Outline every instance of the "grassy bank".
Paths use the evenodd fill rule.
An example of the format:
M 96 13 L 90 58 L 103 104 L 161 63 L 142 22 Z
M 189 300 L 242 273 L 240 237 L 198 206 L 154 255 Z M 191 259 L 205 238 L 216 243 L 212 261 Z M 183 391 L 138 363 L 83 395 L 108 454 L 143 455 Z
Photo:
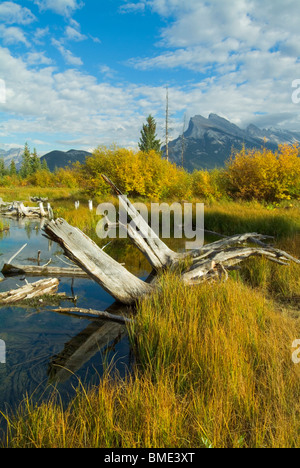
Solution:
M 79 388 L 78 394 L 66 410 L 62 410 L 59 400 L 33 407 L 28 399 L 10 421 L 6 445 L 12 447 L 225 447 L 292 447 L 300 445 L 299 425 L 300 407 L 300 368 L 292 363 L 292 342 L 300 336 L 300 319 L 282 316 L 271 301 L 267 300 L 263 293 L 233 279 L 216 285 L 205 284 L 194 289 L 185 287 L 174 275 L 166 273 L 161 278 L 162 290 L 140 303 L 135 322 L 129 331 L 138 361 L 136 373 L 125 380 L 111 379 L 108 372 L 99 386 L 86 392 Z

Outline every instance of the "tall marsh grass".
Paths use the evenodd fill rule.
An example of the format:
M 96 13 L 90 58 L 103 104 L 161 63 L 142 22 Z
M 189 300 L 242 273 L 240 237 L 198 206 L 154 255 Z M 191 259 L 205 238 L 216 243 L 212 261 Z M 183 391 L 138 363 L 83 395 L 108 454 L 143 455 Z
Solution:
M 8 420 L 8 435 L 5 445 L 11 447 L 160 447 L 294 447 L 300 445 L 300 368 L 292 362 L 292 342 L 300 336 L 300 321 L 283 316 L 274 310 L 272 303 L 260 292 L 232 278 L 226 283 L 206 284 L 193 288 L 184 286 L 174 274 L 166 273 L 160 277 L 161 288 L 151 296 L 140 302 L 134 322 L 129 328 L 129 335 L 137 357 L 136 371 L 124 380 L 111 378 L 108 372 L 99 385 L 87 392 L 80 390 L 67 409 L 63 410 L 58 402 L 33 407 L 28 399 L 15 416 Z

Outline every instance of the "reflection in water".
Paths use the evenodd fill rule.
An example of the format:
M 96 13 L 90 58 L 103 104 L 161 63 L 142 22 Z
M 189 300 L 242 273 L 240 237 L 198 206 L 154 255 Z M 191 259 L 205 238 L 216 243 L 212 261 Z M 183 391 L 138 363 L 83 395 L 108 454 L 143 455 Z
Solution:
M 106 349 L 109 345 L 112 350 L 118 342 L 127 334 L 125 326 L 116 323 L 100 321 L 96 322 L 93 322 L 75 337 L 65 344 L 63 351 L 58 355 L 53 357 L 49 366 L 48 371 L 49 379 L 51 383 L 59 383 L 67 381 L 71 374 L 75 373 L 98 352 L 102 350 L 102 354 L 105 354 Z

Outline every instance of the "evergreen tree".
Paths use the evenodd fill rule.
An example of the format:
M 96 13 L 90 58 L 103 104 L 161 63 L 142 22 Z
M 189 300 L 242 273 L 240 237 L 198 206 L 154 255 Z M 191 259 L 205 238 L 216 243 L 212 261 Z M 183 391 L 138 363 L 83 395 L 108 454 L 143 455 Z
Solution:
M 0 160 L 0 178 L 5 177 L 3 176 L 7 175 L 7 171 L 5 167 L 4 159 L 2 157 Z
M 159 153 L 161 149 L 161 144 L 160 140 L 157 139 L 156 130 L 156 123 L 154 118 L 153 118 L 150 114 L 146 120 L 147 123 L 143 125 L 143 127 L 141 131 L 141 136 L 140 141 L 138 145 L 140 150 L 146 152 L 153 150 Z
M 49 169 L 49 167 L 48 167 L 46 159 L 43 159 L 41 164 L 41 168 L 42 170 L 46 170 L 46 171 L 50 172 Z
M 10 164 L 9 172 L 10 176 L 15 176 L 17 173 L 16 165 L 14 160 L 13 158 Z
M 26 141 L 25 145 L 24 150 L 22 157 L 22 163 L 21 167 L 20 172 L 21 177 L 24 178 L 28 177 L 32 172 L 31 158 L 30 149 L 28 144 Z
M 41 163 L 40 159 L 37 154 L 36 148 L 34 148 L 33 153 L 32 153 L 30 162 L 31 164 L 31 173 L 33 174 L 39 170 L 41 169 Z

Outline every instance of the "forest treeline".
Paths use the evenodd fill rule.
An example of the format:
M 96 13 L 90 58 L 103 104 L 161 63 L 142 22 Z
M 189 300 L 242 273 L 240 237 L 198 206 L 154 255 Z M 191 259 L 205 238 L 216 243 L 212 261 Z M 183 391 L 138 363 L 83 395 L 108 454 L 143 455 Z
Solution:
M 219 200 L 226 198 L 250 200 L 254 199 L 269 202 L 278 202 L 282 200 L 300 200 L 300 166 L 299 147 L 295 145 L 282 145 L 274 152 L 265 148 L 250 150 L 243 149 L 238 152 L 233 152 L 225 167 L 212 170 L 196 170 L 190 173 L 163 158 L 160 153 L 153 150 L 147 151 L 137 151 L 116 147 L 98 147 L 84 164 L 76 163 L 72 167 L 56 169 L 54 172 L 50 172 L 45 161 L 41 163 L 34 150 L 33 154 L 26 143 L 21 168 L 17 171 L 15 164 L 11 163 L 10 167 L 5 167 L 4 162 L 0 160 L 0 185 L 7 187 L 19 186 L 50 187 L 64 187 L 83 191 L 91 197 L 104 197 L 109 191 L 109 187 L 104 183 L 101 174 L 105 173 L 126 194 L 131 197 L 142 197 L 153 200 L 175 199 L 180 200 L 200 199 Z

